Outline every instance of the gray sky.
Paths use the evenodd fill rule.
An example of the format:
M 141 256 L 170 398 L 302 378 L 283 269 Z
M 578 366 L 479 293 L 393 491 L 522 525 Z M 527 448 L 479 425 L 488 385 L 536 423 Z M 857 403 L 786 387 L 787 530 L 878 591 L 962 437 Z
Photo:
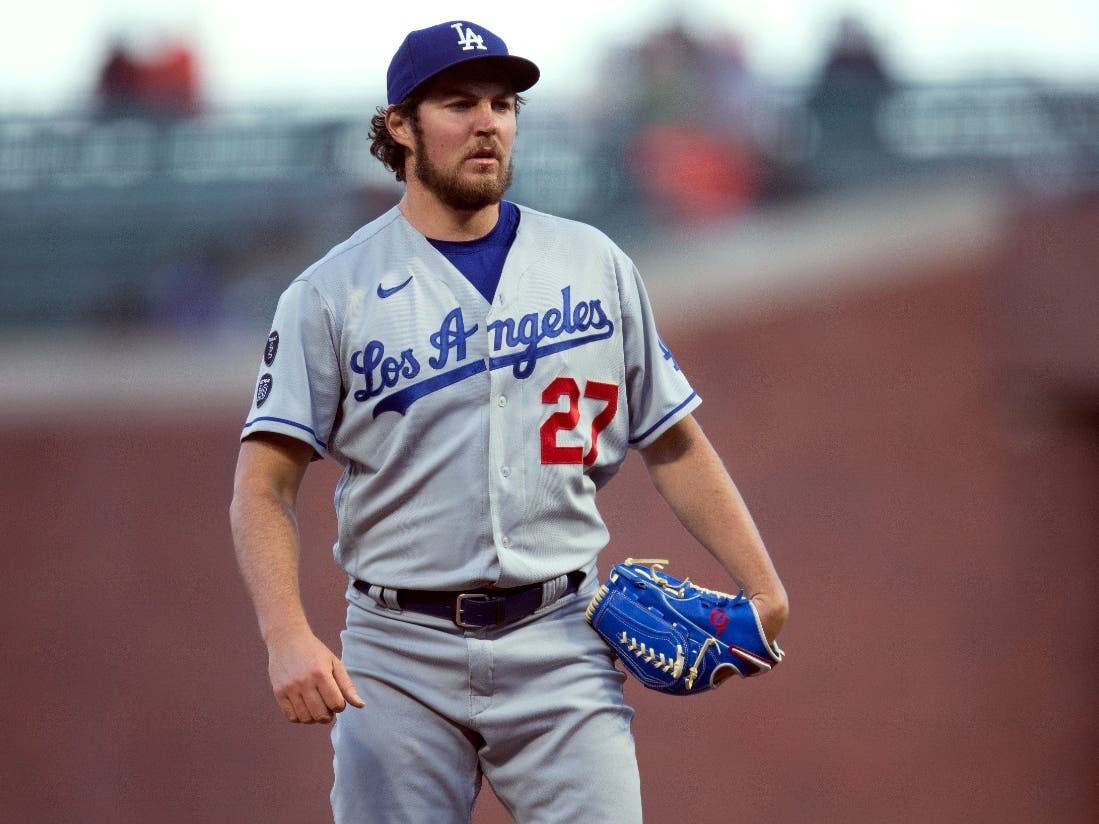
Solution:
M 1017 74 L 1053 80 L 1099 82 L 1099 4 L 1093 0 L 1052 0 L 1028 4 L 926 0 L 803 0 L 775 0 L 755 4 L 713 0 L 559 0 L 535 6 L 514 0 L 443 1 L 425 0 L 401 4 L 323 0 L 291 4 L 249 0 L 0 0 L 0 108 L 50 108 L 86 100 L 108 38 L 115 32 L 127 33 L 143 47 L 152 47 L 162 35 L 183 34 L 198 48 L 208 97 L 214 103 L 356 99 L 379 89 L 391 54 L 407 31 L 451 19 L 471 19 L 502 35 L 512 51 L 534 59 L 544 69 L 539 91 L 589 90 L 602 53 L 612 45 L 628 43 L 678 10 L 690 27 L 702 33 L 724 28 L 742 37 L 751 68 L 762 76 L 779 80 L 804 80 L 818 64 L 833 21 L 844 11 L 855 11 L 877 36 L 897 73 L 911 80 Z

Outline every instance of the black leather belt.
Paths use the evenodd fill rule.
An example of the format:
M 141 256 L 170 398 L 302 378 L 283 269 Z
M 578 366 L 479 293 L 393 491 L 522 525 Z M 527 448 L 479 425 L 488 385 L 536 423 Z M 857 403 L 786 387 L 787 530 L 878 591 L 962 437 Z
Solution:
M 463 628 L 485 628 L 511 623 L 529 616 L 542 605 L 544 583 L 537 583 L 513 588 L 487 588 L 458 592 L 454 591 L 396 590 L 396 601 L 400 608 L 424 614 L 446 618 Z M 577 592 L 585 576 L 584 571 L 575 571 L 567 574 L 567 585 L 560 597 Z M 367 581 L 356 580 L 353 586 L 366 594 L 371 586 Z

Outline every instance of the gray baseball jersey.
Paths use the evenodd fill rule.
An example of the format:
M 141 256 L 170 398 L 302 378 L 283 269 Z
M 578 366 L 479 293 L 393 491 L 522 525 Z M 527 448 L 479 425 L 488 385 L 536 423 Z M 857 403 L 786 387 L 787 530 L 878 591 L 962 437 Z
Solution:
M 595 492 L 618 471 L 630 448 L 645 446 L 701 403 L 658 334 L 645 288 L 632 261 L 604 234 L 590 226 L 520 207 L 521 221 L 492 304 L 394 208 L 362 228 L 293 281 L 279 300 L 243 438 L 261 431 L 281 433 L 309 443 L 319 456 L 332 455 L 345 469 L 334 493 L 338 524 L 335 559 L 352 577 L 391 587 L 449 590 L 490 585 L 513 586 L 546 580 L 592 564 L 609 537 L 596 505 Z

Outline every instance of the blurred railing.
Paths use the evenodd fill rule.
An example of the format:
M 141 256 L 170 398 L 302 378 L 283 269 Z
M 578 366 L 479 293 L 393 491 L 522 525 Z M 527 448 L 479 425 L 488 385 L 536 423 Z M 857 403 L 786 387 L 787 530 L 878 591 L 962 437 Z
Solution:
M 375 164 L 366 163 L 364 124 L 352 120 L 306 119 L 279 111 L 263 113 L 234 113 L 176 121 L 133 119 L 100 120 L 77 118 L 0 119 L 0 191 L 11 192 L 46 189 L 70 190 L 93 187 L 127 189 L 151 182 L 183 184 L 296 180 L 313 180 L 318 176 L 345 179 L 370 179 Z
M 1039 172 L 1057 175 L 1065 184 L 1072 179 L 1089 188 L 1099 180 L 1099 89 L 1048 88 L 1031 84 L 1000 83 L 971 86 L 901 89 L 884 104 L 879 120 L 884 144 L 892 156 L 932 168 L 953 169 L 966 166 L 993 173 L 1018 174 L 1030 177 Z
M 125 325 L 150 321 L 196 324 L 265 318 L 287 280 L 348 233 L 395 202 L 400 187 L 368 151 L 368 117 L 270 110 L 226 113 L 179 121 L 9 116 L 0 118 L 0 269 L 5 285 L 0 302 L 0 327 L 64 323 Z M 1099 184 L 1099 89 L 1000 82 L 893 89 L 874 112 L 833 99 L 823 110 L 806 89 L 766 89 L 735 130 L 751 179 L 735 208 L 721 209 L 720 194 L 707 219 L 732 219 L 745 210 L 766 210 L 771 203 L 844 187 L 895 183 L 942 175 L 994 176 L 1034 187 L 1094 187 Z M 540 102 L 522 111 L 512 200 L 604 227 L 625 245 L 655 241 L 670 215 L 684 215 L 674 200 L 657 204 L 651 178 L 678 180 L 688 199 L 695 179 L 683 173 L 695 148 L 683 139 L 645 167 L 634 150 L 643 125 L 631 114 L 610 115 L 574 101 Z M 706 130 L 721 142 L 726 136 L 710 124 L 672 123 L 682 138 Z

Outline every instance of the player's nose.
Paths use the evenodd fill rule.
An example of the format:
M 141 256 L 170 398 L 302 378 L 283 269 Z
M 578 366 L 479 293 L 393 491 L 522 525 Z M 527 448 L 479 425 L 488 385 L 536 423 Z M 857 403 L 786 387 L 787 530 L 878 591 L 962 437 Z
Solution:
M 475 130 L 480 134 L 487 134 L 496 133 L 498 126 L 497 117 L 492 100 L 482 100 L 474 107 L 472 117 Z

